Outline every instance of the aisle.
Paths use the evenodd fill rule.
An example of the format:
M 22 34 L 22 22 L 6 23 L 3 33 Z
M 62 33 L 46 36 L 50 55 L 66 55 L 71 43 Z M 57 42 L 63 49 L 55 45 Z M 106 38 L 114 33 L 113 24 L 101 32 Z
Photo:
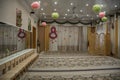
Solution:
M 79 80 L 77 79 L 86 80 L 99 80 L 97 79 L 104 80 L 116 80 L 120 79 L 120 60 L 111 57 L 105 56 L 91 56 L 86 53 L 55 53 L 42 53 L 44 54 L 40 54 L 38 59 L 30 66 L 27 72 L 21 79 L 22 80 L 36 80 L 34 79 L 41 80 L 74 80 Z

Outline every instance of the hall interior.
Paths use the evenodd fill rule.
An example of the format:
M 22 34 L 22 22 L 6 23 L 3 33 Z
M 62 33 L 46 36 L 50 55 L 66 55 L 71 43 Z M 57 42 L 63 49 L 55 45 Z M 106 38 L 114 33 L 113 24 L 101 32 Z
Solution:
M 0 0 L 0 80 L 120 80 L 120 1 L 118 0 L 60 0 L 5 0 Z

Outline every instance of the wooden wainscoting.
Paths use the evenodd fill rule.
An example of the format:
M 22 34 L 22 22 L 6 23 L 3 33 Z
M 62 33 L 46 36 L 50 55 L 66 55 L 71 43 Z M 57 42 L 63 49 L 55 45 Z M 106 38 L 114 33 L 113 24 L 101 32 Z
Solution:
M 95 28 L 88 27 L 88 38 L 89 46 L 89 50 L 88 50 L 90 54 L 97 55 L 110 55 L 111 49 L 110 35 L 110 33 L 105 33 L 107 34 L 101 33 L 99 34 L 95 32 L 95 29 Z M 94 30 L 92 30 L 93 28 Z
M 32 36 L 32 48 L 36 48 L 36 28 L 34 26 L 32 30 L 33 30 L 32 33 L 33 31 Z
M 40 42 L 40 51 L 48 51 L 49 49 L 49 36 L 50 26 L 48 24 L 47 26 L 43 27 L 45 26 L 39 26 L 38 29 L 38 39 Z

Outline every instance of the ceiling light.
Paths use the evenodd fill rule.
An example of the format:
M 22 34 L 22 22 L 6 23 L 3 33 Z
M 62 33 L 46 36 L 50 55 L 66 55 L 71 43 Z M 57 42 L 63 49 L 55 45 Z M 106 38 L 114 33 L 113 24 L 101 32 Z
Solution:
M 96 17 L 99 17 L 99 15 L 96 15 Z
M 43 11 L 43 8 L 40 9 Z
M 106 14 L 106 11 L 103 12 Z
M 64 19 L 66 18 L 65 16 Z
M 53 10 L 56 11 L 56 9 Z
M 55 2 L 53 3 L 56 5 L 59 3 Z
M 67 14 L 64 15 L 67 16 Z
M 86 4 L 86 6 L 89 6 L 89 4 Z
M 70 3 L 70 5 L 73 5 L 73 3 Z
M 93 20 L 93 17 L 90 19 Z
M 38 1 L 39 3 L 41 2 L 39 1 Z
M 103 4 L 101 4 L 101 7 L 103 7 Z
M 46 18 L 46 16 L 43 17 Z
M 69 12 L 70 10 L 71 9 L 66 10 Z
M 80 10 L 80 12 L 83 12 L 83 10 Z
M 87 16 L 89 16 L 88 13 Z
M 119 6 L 115 5 L 114 8 L 115 6 L 115 8 Z
M 44 15 L 45 15 L 45 13 L 41 13 Z

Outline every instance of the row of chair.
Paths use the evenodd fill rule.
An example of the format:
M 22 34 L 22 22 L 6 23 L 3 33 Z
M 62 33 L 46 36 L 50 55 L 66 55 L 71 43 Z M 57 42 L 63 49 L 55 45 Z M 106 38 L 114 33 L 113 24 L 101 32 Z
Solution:
M 20 77 L 20 75 L 22 75 L 30 64 L 37 58 L 38 54 L 33 52 L 35 51 L 33 50 L 31 50 L 31 51 L 18 57 L 17 57 L 14 59 L 10 61 L 9 61 L 6 63 L 2 65 L 0 65 L 1 74 L 0 79 L 1 80 L 18 80 L 16 79 Z

